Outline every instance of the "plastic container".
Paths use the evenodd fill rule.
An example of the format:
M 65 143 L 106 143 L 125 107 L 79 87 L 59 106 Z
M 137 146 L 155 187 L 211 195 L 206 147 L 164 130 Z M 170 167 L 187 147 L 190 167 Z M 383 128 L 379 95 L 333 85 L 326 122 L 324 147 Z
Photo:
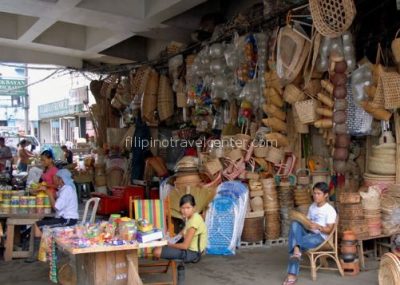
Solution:
M 30 196 L 30 198 L 29 196 L 27 200 L 28 202 L 28 206 L 32 207 L 36 207 L 36 197 L 34 197 Z
M 3 205 L 7 205 L 10 206 L 11 204 L 11 200 L 9 199 L 3 199 L 2 203 Z
M 12 194 L 13 194 L 12 191 L 6 190 L 7 191 L 3 191 L 3 200 L 11 200 Z
M 11 211 L 11 206 L 9 205 L 5 205 L 3 204 L 2 208 L 2 212 L 6 214 L 9 214 Z
M 44 214 L 51 214 L 52 209 L 51 206 L 45 206 L 44 209 Z
M 12 205 L 10 206 L 11 210 L 11 212 L 10 210 L 11 214 L 18 214 L 19 212 L 19 205 Z
M 24 206 L 28 206 L 28 201 L 29 197 L 27 196 L 21 196 L 20 199 L 19 203 L 21 207 Z
M 36 205 L 38 206 L 42 206 L 46 205 L 45 203 L 46 199 L 49 199 L 48 195 L 47 195 L 42 192 L 40 193 L 36 196 Z
M 36 213 L 39 214 L 44 214 L 45 210 L 45 207 L 41 205 L 37 205 L 36 208 Z
M 19 206 L 20 198 L 19 196 L 12 196 L 11 199 L 10 203 L 12 207 L 13 206 Z
M 23 205 L 19 207 L 19 214 L 24 215 L 30 214 L 29 213 L 28 206 L 24 205 Z

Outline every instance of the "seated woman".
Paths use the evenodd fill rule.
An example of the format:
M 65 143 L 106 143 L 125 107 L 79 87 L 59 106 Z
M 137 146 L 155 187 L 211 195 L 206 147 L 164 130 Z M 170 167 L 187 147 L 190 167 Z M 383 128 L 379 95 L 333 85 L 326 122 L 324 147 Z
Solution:
M 283 284 L 286 285 L 291 285 L 296 283 L 299 272 L 299 265 L 302 254 L 302 252 L 317 247 L 326 240 L 333 229 L 335 224 L 337 215 L 335 209 L 327 202 L 329 198 L 329 188 L 326 182 L 319 182 L 314 185 L 313 190 L 313 198 L 314 202 L 309 208 L 307 217 L 311 222 L 311 230 L 309 231 L 305 229 L 303 225 L 296 221 L 292 222 L 289 234 L 288 241 L 289 252 L 290 256 L 288 268 L 288 274 L 286 279 Z
M 69 171 L 65 169 L 60 169 L 54 177 L 54 182 L 58 189 L 57 195 L 57 199 L 55 200 L 50 189 L 46 188 L 46 191 L 50 199 L 50 203 L 56 214 L 54 218 L 45 218 L 35 223 L 35 238 L 33 258 L 28 259 L 27 262 L 31 262 L 35 261 L 40 244 L 41 231 L 44 226 L 47 226 L 51 228 L 56 227 L 72 226 L 76 224 L 79 218 L 78 209 L 78 200 L 75 187 Z
M 183 237 L 183 242 L 174 244 L 169 242 L 168 245 L 163 247 L 155 248 L 153 252 L 154 256 L 160 258 L 170 260 L 178 259 L 187 262 L 198 262 L 206 247 L 208 237 L 207 228 L 202 217 L 195 211 L 195 200 L 193 196 L 189 194 L 183 195 L 180 200 L 180 207 L 181 213 L 186 222 L 185 227 L 180 233 Z

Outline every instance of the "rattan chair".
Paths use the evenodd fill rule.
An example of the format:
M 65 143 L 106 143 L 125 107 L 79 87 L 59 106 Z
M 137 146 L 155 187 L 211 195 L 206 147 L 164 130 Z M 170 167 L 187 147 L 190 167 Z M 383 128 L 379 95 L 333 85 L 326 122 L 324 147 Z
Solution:
M 311 269 L 311 277 L 314 282 L 317 278 L 317 272 L 319 269 L 332 270 L 338 270 L 342 277 L 344 276 L 344 272 L 341 266 L 338 254 L 338 234 L 337 230 L 339 219 L 337 218 L 336 222 L 332 231 L 327 238 L 322 244 L 315 248 L 309 250 L 304 253 L 308 256 L 310 262 L 310 266 L 301 266 L 303 267 Z M 337 267 L 331 267 L 327 261 L 327 258 L 332 258 L 335 262 Z M 321 259 L 319 265 L 317 266 L 318 259 Z

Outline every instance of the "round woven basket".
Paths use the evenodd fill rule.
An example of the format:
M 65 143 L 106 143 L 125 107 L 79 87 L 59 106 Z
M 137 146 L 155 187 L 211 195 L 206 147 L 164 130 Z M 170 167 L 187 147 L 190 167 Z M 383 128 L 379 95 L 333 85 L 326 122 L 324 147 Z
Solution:
M 316 110 L 318 106 L 318 101 L 313 99 L 308 99 L 310 100 L 300 101 L 295 103 L 295 108 L 299 119 L 302 124 L 307 124 L 315 122 L 319 118 L 316 112 Z
M 285 153 L 284 151 L 274 147 L 270 147 L 267 154 L 265 158 L 265 160 L 271 162 L 275 164 L 278 164 L 284 159 Z
M 306 97 L 306 95 L 297 87 L 293 84 L 288 84 L 290 85 L 287 85 L 284 91 L 283 96 L 284 100 L 290 104 L 293 104 L 300 101 L 304 100 Z
M 262 241 L 264 237 L 264 217 L 257 217 L 255 218 L 246 218 L 244 222 L 244 225 L 242 233 L 241 240 L 247 242 L 255 242 Z
M 394 159 L 391 161 L 384 157 L 377 157 L 371 156 L 367 159 L 369 159 L 368 170 L 373 173 L 384 175 L 392 175 L 396 173 L 396 164 Z M 393 155 L 392 157 L 389 158 L 393 158 Z
M 316 28 L 318 32 L 324 36 L 332 38 L 333 37 L 338 37 L 343 33 L 348 30 L 351 25 L 356 14 L 356 9 L 353 0 L 310 0 L 309 3 L 310 10 L 313 21 L 313 24 Z
M 400 284 L 400 261 L 398 257 L 394 254 L 392 253 L 387 253 L 382 256 L 380 263 L 379 274 L 379 285 L 396 285 Z

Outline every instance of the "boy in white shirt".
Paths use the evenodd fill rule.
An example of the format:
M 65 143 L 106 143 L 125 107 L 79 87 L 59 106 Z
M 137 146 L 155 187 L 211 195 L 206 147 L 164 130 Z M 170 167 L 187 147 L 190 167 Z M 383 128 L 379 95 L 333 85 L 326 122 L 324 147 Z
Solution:
M 290 258 L 288 268 L 288 274 L 286 279 L 283 284 L 286 285 L 292 285 L 296 283 L 299 272 L 299 263 L 301 258 L 302 252 L 316 247 L 326 240 L 333 229 L 335 224 L 337 215 L 335 209 L 328 203 L 329 197 L 329 188 L 326 182 L 315 183 L 313 190 L 313 195 L 314 203 L 310 206 L 307 217 L 311 222 L 311 230 L 309 231 L 305 229 L 303 225 L 296 221 L 292 222 L 289 234 L 288 242 Z
M 57 198 L 55 201 L 53 194 L 49 192 L 50 190 L 46 188 L 50 201 L 51 206 L 55 211 L 57 215 L 53 218 L 45 218 L 35 223 L 35 241 L 33 258 L 26 259 L 26 262 L 32 262 L 36 260 L 37 251 L 39 247 L 40 243 L 41 231 L 44 226 L 47 226 L 51 228 L 58 227 L 72 226 L 76 224 L 79 218 L 78 209 L 78 200 L 75 186 L 70 172 L 66 169 L 60 169 L 54 177 L 54 184 L 58 187 Z

